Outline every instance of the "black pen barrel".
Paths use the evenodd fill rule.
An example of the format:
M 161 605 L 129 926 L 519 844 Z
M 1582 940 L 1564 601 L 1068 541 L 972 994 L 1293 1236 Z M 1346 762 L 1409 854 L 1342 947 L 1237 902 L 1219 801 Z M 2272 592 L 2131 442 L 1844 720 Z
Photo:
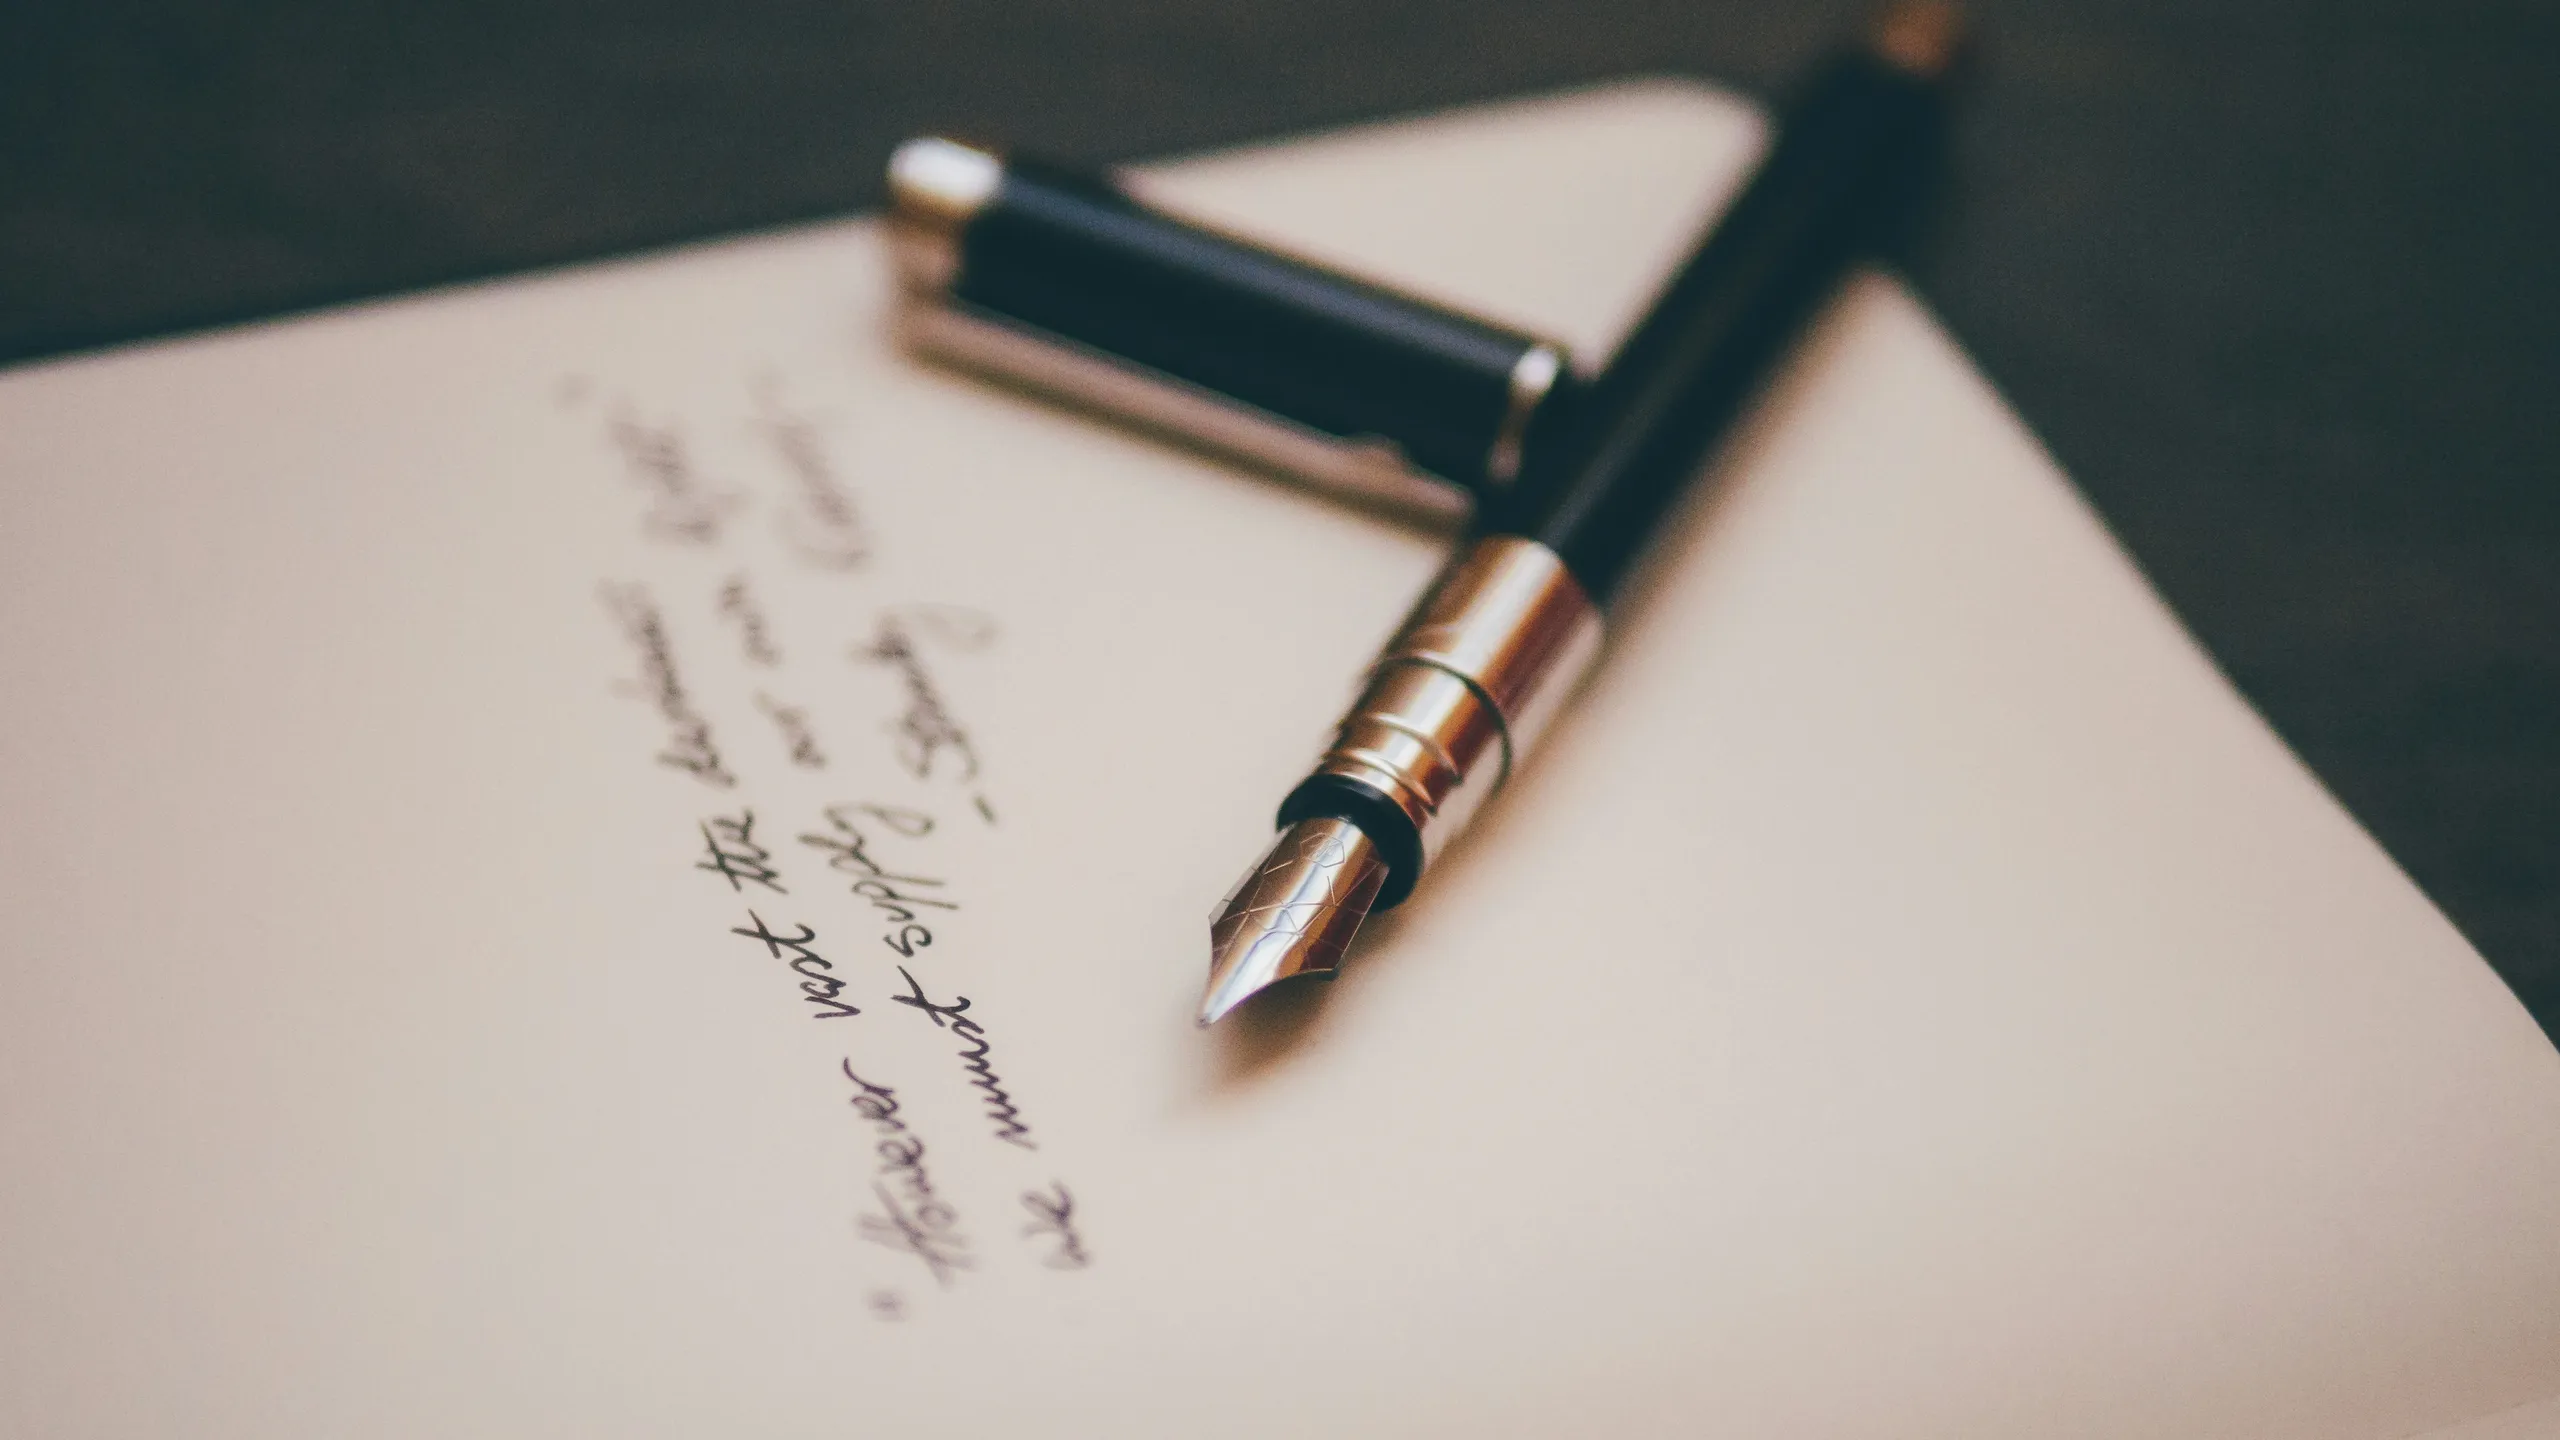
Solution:
M 1277 982 L 1336 970 L 1368 914 L 1398 905 L 1533 750 L 1602 650 L 1605 605 L 1704 454 L 1854 257 L 1876 242 L 1914 189 L 1940 121 L 1937 88 L 1958 43 L 1957 14 L 1942 0 L 1899 0 L 1883 12 L 1863 48 L 1830 61 L 1787 114 L 1768 160 L 1592 386 L 1531 420 L 1517 489 L 1486 496 L 1478 526 L 1381 653 L 1323 756 L 1280 806 L 1277 838 L 1222 905 L 1211 926 L 1211 977 L 1198 1018 L 1208 1025 Z
M 1606 606 L 1671 503 L 1851 262 L 1871 250 L 1907 204 L 1943 128 L 1942 55 L 1896 54 L 1882 36 L 1829 61 L 1784 114 L 1772 150 L 1698 251 L 1669 281 L 1646 316 L 1570 415 L 1543 433 L 1533 433 L 1520 484 L 1483 514 L 1480 531 L 1531 538 L 1554 552 L 1596 605 Z
M 955 296 L 1333 435 L 1392 442 L 1422 469 L 1473 486 L 1482 484 L 1495 438 L 1512 403 L 1515 367 L 1541 341 L 1168 217 L 1088 174 L 1020 159 L 1009 164 L 1002 191 L 964 237 Z

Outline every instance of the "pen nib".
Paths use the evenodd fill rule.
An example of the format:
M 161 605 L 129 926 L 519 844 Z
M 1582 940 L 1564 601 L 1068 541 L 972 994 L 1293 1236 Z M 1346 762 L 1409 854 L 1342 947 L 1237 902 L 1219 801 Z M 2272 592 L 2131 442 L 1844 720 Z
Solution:
M 1302 820 L 1284 828 L 1270 849 L 1230 895 L 1211 924 L 1211 974 L 1198 1022 L 1208 1026 L 1272 984 L 1300 974 L 1333 972 L 1380 891 L 1388 868 L 1365 833 L 1349 821 L 1333 818 Z

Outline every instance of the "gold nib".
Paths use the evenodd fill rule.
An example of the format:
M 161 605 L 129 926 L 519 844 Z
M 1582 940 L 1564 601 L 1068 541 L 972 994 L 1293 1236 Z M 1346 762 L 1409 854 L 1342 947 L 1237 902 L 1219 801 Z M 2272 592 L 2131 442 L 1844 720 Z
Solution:
M 1210 1025 L 1268 986 L 1300 974 L 1333 972 L 1374 902 L 1388 869 L 1366 834 L 1346 819 L 1321 818 L 1298 821 L 1283 830 L 1269 851 L 1230 895 L 1211 925 L 1212 971 L 1198 1023 Z

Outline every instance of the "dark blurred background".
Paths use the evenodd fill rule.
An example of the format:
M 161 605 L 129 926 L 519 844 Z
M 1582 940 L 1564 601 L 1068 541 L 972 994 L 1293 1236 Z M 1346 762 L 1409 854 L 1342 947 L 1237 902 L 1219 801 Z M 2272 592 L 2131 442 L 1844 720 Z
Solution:
M 1973 7 L 1986 41 L 1959 129 L 1948 203 L 1906 262 L 1920 289 L 2053 449 L 2218 661 L 2326 782 L 2496 964 L 2549 1029 L 2560 1030 L 2560 107 L 2560 5 L 2548 0 L 1991 0 Z M 947 125 L 1097 160 L 1147 156 L 1613 76 L 1675 71 L 1770 95 L 1863 7 L 1778 0 L 682 0 L 419 5 L 16 0 L 0 5 L 0 362 L 873 206 L 889 146 L 913 130 Z

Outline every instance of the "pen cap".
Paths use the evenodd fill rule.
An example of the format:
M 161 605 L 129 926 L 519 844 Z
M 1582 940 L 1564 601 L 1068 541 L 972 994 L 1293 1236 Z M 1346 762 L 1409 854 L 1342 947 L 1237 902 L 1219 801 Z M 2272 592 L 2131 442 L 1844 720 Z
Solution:
M 1143 204 L 1103 176 L 929 137 L 904 144 L 890 162 L 894 246 L 902 284 L 899 330 L 911 346 L 942 360 L 998 374 L 1352 496 L 1410 511 L 1455 516 L 1515 478 L 1530 426 L 1565 401 L 1573 384 L 1563 347 L 1179 219 Z

